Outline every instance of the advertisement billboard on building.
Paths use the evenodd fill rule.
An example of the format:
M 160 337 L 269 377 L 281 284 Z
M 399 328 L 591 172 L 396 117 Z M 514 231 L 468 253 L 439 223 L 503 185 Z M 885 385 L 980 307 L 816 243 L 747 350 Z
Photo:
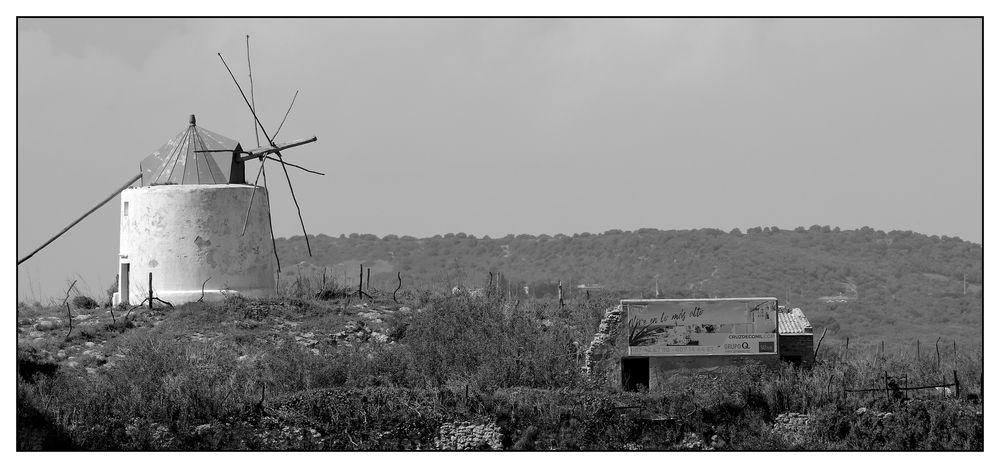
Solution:
M 695 356 L 718 355 L 772 355 L 777 353 L 777 298 L 718 298 L 714 299 L 659 299 L 621 300 L 627 316 L 628 356 Z

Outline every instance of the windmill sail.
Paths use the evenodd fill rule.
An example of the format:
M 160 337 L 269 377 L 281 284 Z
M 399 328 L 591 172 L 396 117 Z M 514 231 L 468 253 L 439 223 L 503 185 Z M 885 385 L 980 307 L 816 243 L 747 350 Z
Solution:
M 194 115 L 188 127 L 140 162 L 143 186 L 170 184 L 229 184 L 232 158 L 232 152 L 240 149 L 240 144 L 236 141 L 195 125 Z

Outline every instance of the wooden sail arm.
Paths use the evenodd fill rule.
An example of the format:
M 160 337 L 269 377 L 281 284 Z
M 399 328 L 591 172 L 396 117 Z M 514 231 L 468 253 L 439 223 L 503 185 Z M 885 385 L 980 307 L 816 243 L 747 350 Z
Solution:
M 122 186 L 115 191 L 105 199 L 78 218 L 57 234 L 29 254 L 17 261 L 18 266 L 19 265 L 30 258 L 38 252 L 47 246 L 95 211 L 104 205 L 135 182 L 141 179 L 142 175 L 143 174 L 139 173 Z
M 286 149 L 303 145 L 317 141 L 317 137 L 315 136 L 310 138 L 292 141 L 292 142 L 277 144 L 272 147 L 262 147 L 249 151 L 247 156 L 243 156 L 239 159 L 246 161 L 253 159 L 260 158 Z
M 314 136 L 307 139 L 296 140 L 291 142 L 278 144 L 272 147 L 259 147 L 250 151 L 221 149 L 213 150 L 196 150 L 195 153 L 220 153 L 218 152 L 230 153 L 230 152 L 243 155 L 239 157 L 239 161 L 243 162 L 264 157 L 270 154 L 276 153 L 282 150 L 303 145 L 317 141 L 317 137 Z

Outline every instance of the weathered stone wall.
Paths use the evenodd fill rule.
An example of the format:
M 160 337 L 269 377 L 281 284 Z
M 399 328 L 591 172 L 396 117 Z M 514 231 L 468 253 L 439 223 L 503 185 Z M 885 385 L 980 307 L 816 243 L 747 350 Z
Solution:
M 585 353 L 583 371 L 586 376 L 596 383 L 615 386 L 620 386 L 621 373 L 620 360 L 627 352 L 627 339 L 619 339 L 622 330 L 623 312 L 623 306 L 619 305 L 606 310 L 599 327 Z

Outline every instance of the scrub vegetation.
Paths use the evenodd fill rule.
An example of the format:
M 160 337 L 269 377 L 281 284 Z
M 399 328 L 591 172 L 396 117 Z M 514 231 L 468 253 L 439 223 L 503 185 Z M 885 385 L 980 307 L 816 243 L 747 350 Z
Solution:
M 823 345 L 819 363 L 810 368 L 745 366 L 679 374 L 661 391 L 622 392 L 611 384 L 617 377 L 582 374 L 583 355 L 604 313 L 620 296 L 607 293 L 575 298 L 562 307 L 552 299 L 512 298 L 488 291 L 460 292 L 407 288 L 396 294 L 371 290 L 372 298 L 346 298 L 353 289 L 330 281 L 302 285 L 277 297 L 255 300 L 233 296 L 220 303 L 190 303 L 171 310 L 74 310 L 74 327 L 67 337 L 66 308 L 18 306 L 17 444 L 19 449 L 150 450 L 284 449 L 307 450 L 415 450 L 489 447 L 477 434 L 498 434 L 497 447 L 509 450 L 983 450 L 982 354 L 979 347 L 962 345 L 916 356 L 911 346 L 887 342 L 885 351 L 852 343 L 850 347 Z M 886 372 L 915 384 L 951 381 L 955 369 L 961 382 L 961 395 L 933 389 L 888 396 L 881 392 L 847 393 L 841 390 L 879 386 Z M 466 435 L 448 436 L 444 427 L 470 427 Z

